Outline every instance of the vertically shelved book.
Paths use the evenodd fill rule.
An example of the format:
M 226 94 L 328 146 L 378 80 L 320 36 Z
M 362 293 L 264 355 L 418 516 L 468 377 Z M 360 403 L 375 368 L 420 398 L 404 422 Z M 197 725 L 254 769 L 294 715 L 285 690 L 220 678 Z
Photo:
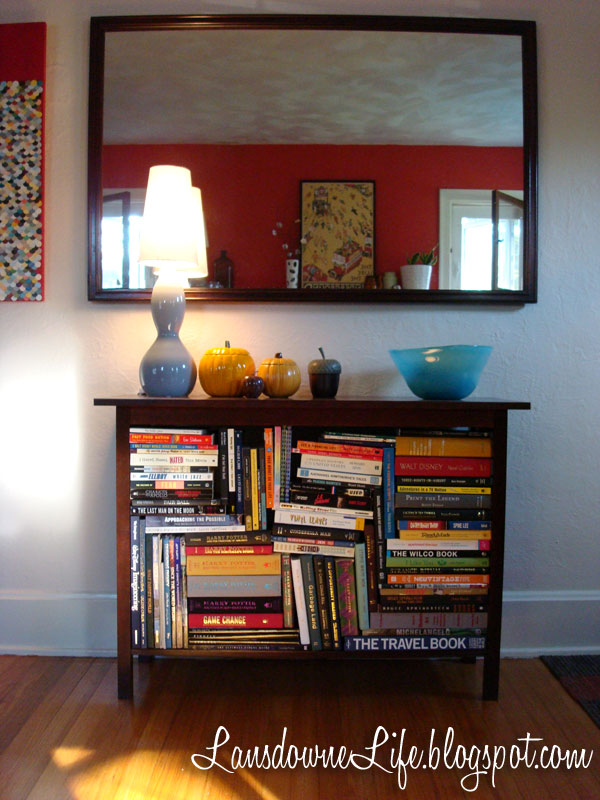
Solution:
M 332 658 L 479 656 L 484 657 L 484 697 L 497 697 L 501 613 L 507 410 L 529 405 L 499 401 L 439 402 L 379 400 L 212 400 L 125 398 L 95 402 L 117 407 L 117 495 L 119 690 L 122 697 L 132 693 L 131 658 L 138 654 L 217 656 Z

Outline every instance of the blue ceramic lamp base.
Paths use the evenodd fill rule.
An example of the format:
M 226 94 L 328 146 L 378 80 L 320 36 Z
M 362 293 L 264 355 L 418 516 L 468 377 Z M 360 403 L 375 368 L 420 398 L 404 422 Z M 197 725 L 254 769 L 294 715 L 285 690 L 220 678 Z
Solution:
M 178 334 L 185 314 L 185 295 L 182 287 L 161 282 L 160 277 L 153 290 L 151 303 L 152 315 L 157 331 L 157 338 L 142 359 L 139 371 L 140 384 L 145 394 L 152 397 L 185 397 L 193 390 L 196 381 L 197 371 L 193 358 L 181 341 Z

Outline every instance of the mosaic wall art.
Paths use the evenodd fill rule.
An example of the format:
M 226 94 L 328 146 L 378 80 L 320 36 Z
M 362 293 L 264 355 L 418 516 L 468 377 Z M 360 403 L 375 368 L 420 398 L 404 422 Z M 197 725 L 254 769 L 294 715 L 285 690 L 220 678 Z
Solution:
M 0 25 L 0 50 L 3 54 L 0 58 L 0 301 L 39 301 L 43 299 L 43 113 L 45 25 L 41 23 Z

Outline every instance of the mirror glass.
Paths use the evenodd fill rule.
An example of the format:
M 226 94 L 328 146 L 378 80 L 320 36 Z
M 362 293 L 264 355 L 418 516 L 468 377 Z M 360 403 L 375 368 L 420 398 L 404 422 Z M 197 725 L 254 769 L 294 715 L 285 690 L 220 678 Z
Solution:
M 90 299 L 147 299 L 155 277 L 137 264 L 137 244 L 149 167 L 163 162 L 188 167 L 202 194 L 208 249 L 209 277 L 192 283 L 188 296 L 226 300 L 490 301 L 517 302 L 535 301 L 535 56 L 533 23 L 495 23 L 483 20 L 451 21 L 388 17 L 362 17 L 121 17 L 92 19 L 90 90 Z M 419 290 L 402 277 L 402 266 L 416 259 L 431 262 L 429 284 Z

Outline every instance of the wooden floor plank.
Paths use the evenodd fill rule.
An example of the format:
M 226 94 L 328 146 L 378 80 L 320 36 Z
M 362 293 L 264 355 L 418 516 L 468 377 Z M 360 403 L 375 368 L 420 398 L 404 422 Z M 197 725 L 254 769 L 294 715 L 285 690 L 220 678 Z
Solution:
M 0 792 L 2 800 L 264 800 L 390 800 L 395 797 L 444 800 L 473 797 L 479 800 L 596 800 L 600 795 L 600 731 L 538 660 L 503 660 L 501 671 L 501 692 L 499 703 L 479 700 L 483 666 L 448 662 L 349 662 L 171 661 L 159 659 L 135 667 L 135 699 L 131 702 L 116 699 L 116 663 L 112 660 L 15 659 L 13 664 L 0 664 L 0 694 L 4 686 L 4 701 L 0 707 L 0 730 L 8 723 Z M 206 771 L 197 770 L 190 759 L 194 752 L 207 756 L 218 726 L 225 726 L 232 739 L 218 751 L 218 760 L 229 768 L 234 747 L 244 750 L 268 744 L 274 749 L 287 727 L 287 746 L 349 747 L 364 755 L 378 726 L 397 736 L 381 748 L 379 761 L 388 767 L 389 752 L 406 728 L 404 755 L 413 744 L 427 752 L 433 728 L 440 748 L 450 727 L 454 730 L 454 747 L 511 746 L 528 733 L 543 737 L 545 745 L 596 750 L 588 770 L 505 768 L 497 772 L 494 787 L 490 775 L 481 775 L 478 791 L 469 794 L 461 786 L 461 780 L 470 770 L 468 766 L 408 769 L 406 789 L 400 790 L 395 776 L 374 767 L 365 771 L 332 768 L 263 770 L 256 767 L 229 774 L 216 766 Z M 9 685 L 14 690 L 12 699 L 6 695 Z M 21 670 L 23 686 L 15 679 Z

